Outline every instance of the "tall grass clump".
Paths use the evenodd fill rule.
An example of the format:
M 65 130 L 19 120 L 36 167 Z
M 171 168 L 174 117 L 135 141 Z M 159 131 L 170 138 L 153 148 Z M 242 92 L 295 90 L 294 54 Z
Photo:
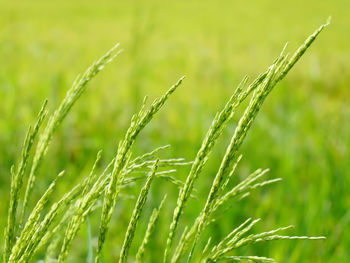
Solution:
M 10 197 L 4 240 L 3 262 L 29 262 L 34 258 L 39 259 L 43 255 L 44 262 L 65 262 L 72 251 L 72 244 L 85 220 L 88 230 L 88 262 L 102 262 L 104 247 L 112 219 L 113 213 L 122 197 L 120 193 L 123 188 L 141 180 L 146 181 L 140 191 L 126 229 L 118 229 L 126 234 L 120 242 L 119 262 L 126 262 L 130 261 L 143 262 L 146 252 L 152 257 L 152 253 L 162 254 L 164 263 L 189 261 L 204 262 L 233 261 L 275 262 L 273 259 L 254 255 L 250 256 L 236 255 L 235 249 L 242 247 L 272 240 L 293 239 L 320 239 L 324 237 L 292 236 L 279 233 L 289 230 L 291 226 L 278 228 L 257 234 L 251 233 L 253 228 L 260 220 L 249 218 L 236 227 L 221 240 L 215 240 L 211 234 L 208 240 L 203 240 L 203 234 L 211 223 L 218 220 L 217 214 L 224 211 L 224 204 L 233 203 L 248 196 L 252 190 L 280 181 L 281 179 L 263 179 L 269 170 L 258 169 L 232 188 L 228 187 L 241 158 L 239 150 L 266 98 L 277 84 L 282 80 L 310 46 L 328 22 L 311 34 L 292 56 L 285 54 L 286 46 L 272 64 L 259 76 L 248 84 L 248 77 L 244 77 L 222 110 L 216 114 L 193 161 L 187 163 L 183 158 L 160 159 L 159 154 L 168 147 L 162 146 L 137 157 L 133 157 L 133 148 L 141 131 L 150 123 L 169 98 L 180 85 L 184 77 L 180 78 L 164 95 L 153 101 L 148 107 L 146 98 L 140 110 L 131 119 L 131 123 L 124 136 L 120 141 L 115 154 L 100 172 L 97 168 L 101 161 L 102 151 L 98 152 L 89 174 L 82 174 L 80 182 L 69 190 L 56 202 L 53 197 L 56 185 L 62 183 L 64 171 L 59 173 L 31 210 L 29 209 L 30 199 L 37 178 L 40 174 L 39 168 L 45 157 L 55 132 L 92 79 L 121 52 L 117 45 L 89 67 L 86 72 L 77 78 L 56 111 L 53 112 L 45 124 L 45 118 L 48 114 L 47 101 L 43 104 L 33 128 L 29 128 L 24 141 L 21 158 L 16 168 L 12 166 Z M 159 207 L 155 208 L 145 225 L 146 231 L 135 255 L 131 253 L 131 246 L 135 238 L 137 226 L 141 223 L 143 211 L 153 182 L 161 178 L 179 187 L 179 193 L 163 246 L 154 251 L 147 251 L 147 247 L 155 232 L 156 225 L 161 215 L 162 207 L 166 206 L 166 196 L 161 200 Z M 202 175 L 202 171 L 217 141 L 243 101 L 249 101 L 233 132 L 215 176 Z M 204 206 L 191 224 L 187 224 L 178 239 L 179 230 L 179 225 L 189 199 L 195 195 L 199 198 L 204 198 L 205 193 L 194 193 L 195 182 L 204 177 L 213 181 L 206 196 Z M 173 175 L 177 166 L 191 166 L 186 179 L 183 183 Z M 102 208 L 99 222 L 90 223 L 90 213 L 98 213 L 100 204 Z M 99 224 L 96 247 L 92 241 L 94 232 L 90 226 Z M 40 128 L 44 125 L 44 129 L 40 134 Z

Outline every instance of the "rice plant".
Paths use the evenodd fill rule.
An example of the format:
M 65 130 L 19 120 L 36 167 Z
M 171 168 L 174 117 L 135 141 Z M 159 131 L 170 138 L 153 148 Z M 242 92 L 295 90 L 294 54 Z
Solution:
M 236 227 L 219 242 L 211 237 L 203 242 L 202 234 L 212 222 L 219 221 L 218 213 L 223 212 L 223 204 L 233 204 L 249 195 L 251 191 L 277 182 L 282 179 L 262 179 L 269 170 L 258 169 L 230 190 L 228 186 L 242 157 L 238 152 L 263 103 L 274 87 L 283 79 L 314 41 L 318 35 L 329 22 L 318 28 L 291 57 L 285 54 L 286 45 L 281 53 L 265 71 L 248 85 L 248 76 L 242 80 L 222 110 L 217 113 L 208 130 L 194 160 L 189 162 L 181 158 L 167 159 L 160 159 L 158 155 L 169 146 L 159 147 L 140 156 L 133 157 L 133 147 L 140 133 L 153 119 L 169 98 L 181 84 L 184 78 L 180 78 L 166 93 L 147 107 L 147 100 L 145 99 L 139 112 L 132 116 L 130 125 L 118 146 L 115 155 L 100 173 L 96 168 L 102 156 L 102 151 L 98 152 L 89 174 L 82 175 L 82 180 L 68 191 L 56 203 L 51 200 L 56 185 L 64 182 L 64 171 L 59 173 L 32 209 L 28 213 L 31 195 L 37 179 L 40 175 L 39 168 L 46 155 L 55 132 L 92 79 L 109 63 L 113 61 L 120 52 L 117 45 L 109 51 L 77 78 L 56 111 L 51 114 L 42 133 L 40 127 L 45 124 L 45 118 L 48 114 L 47 101 L 43 104 L 33 128 L 29 128 L 24 141 L 22 153 L 18 166 L 11 169 L 11 185 L 7 224 L 4 243 L 3 262 L 30 262 L 40 250 L 44 249 L 45 253 L 44 262 L 65 262 L 72 250 L 72 244 L 85 220 L 89 229 L 88 262 L 102 262 L 103 253 L 109 253 L 103 250 L 113 213 L 122 197 L 120 193 L 123 188 L 143 179 L 145 183 L 140 191 L 127 228 L 121 245 L 118 262 L 132 261 L 143 262 L 145 253 L 163 253 L 163 263 L 191 261 L 202 262 L 233 261 L 276 262 L 273 259 L 254 255 L 236 255 L 235 249 L 257 243 L 285 239 L 321 239 L 325 237 L 292 236 L 279 234 L 292 226 L 283 227 L 256 234 L 250 233 L 260 219 L 248 219 Z M 159 207 L 154 209 L 149 219 L 144 237 L 135 255 L 130 255 L 130 251 L 142 213 L 154 180 L 162 179 L 179 187 L 179 193 L 164 245 L 155 251 L 146 251 L 151 238 L 155 235 L 154 230 L 161 214 L 162 208 L 167 205 L 166 196 L 160 202 Z M 249 102 L 239 120 L 214 177 L 203 208 L 191 225 L 186 226 L 178 239 L 179 225 L 188 200 L 195 195 L 194 190 L 196 181 L 203 179 L 202 171 L 217 141 L 241 104 L 249 98 Z M 91 225 L 88 219 L 91 213 L 98 213 L 99 202 L 103 203 L 100 217 L 97 246 L 93 252 Z M 187 178 L 184 183 L 174 175 L 177 166 L 190 166 Z M 26 186 L 22 200 L 21 193 L 25 181 Z M 196 193 L 202 199 L 204 193 Z

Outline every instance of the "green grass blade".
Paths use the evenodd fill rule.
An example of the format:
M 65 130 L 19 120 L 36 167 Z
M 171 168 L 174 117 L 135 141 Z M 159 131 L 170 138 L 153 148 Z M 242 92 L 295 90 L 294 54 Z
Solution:
M 134 237 L 135 231 L 144 206 L 147 199 L 148 194 L 150 187 L 155 175 L 156 171 L 158 167 L 158 160 L 154 165 L 150 174 L 148 177 L 146 182 L 144 186 L 141 190 L 137 201 L 133 211 L 132 216 L 129 222 L 125 237 L 120 254 L 119 262 L 122 263 L 126 262 L 128 254 L 132 241 Z
M 86 222 L 87 240 L 87 257 L 86 262 L 89 263 L 93 263 L 93 251 L 92 238 L 92 234 L 90 221 L 88 216 L 87 215 Z
M 47 101 L 46 99 L 38 115 L 38 119 L 34 126 L 33 130 L 29 129 L 26 136 L 23 147 L 22 156 L 17 172 L 11 171 L 12 176 L 11 180 L 10 201 L 8 211 L 8 215 L 7 226 L 5 232 L 5 242 L 3 262 L 7 262 L 9 258 L 11 251 L 15 241 L 17 220 L 16 219 L 16 215 L 19 198 L 19 194 L 23 184 L 23 179 L 26 167 L 28 162 L 28 158 L 35 139 L 41 125 L 44 119 L 47 114 Z
M 165 195 L 160 204 L 158 208 L 159 209 L 154 209 L 150 218 L 145 235 L 140 246 L 136 255 L 136 260 L 134 260 L 138 263 L 141 263 L 142 261 L 143 256 L 145 252 L 145 249 L 155 228 L 155 226 L 158 220 L 161 208 L 162 208 L 167 196 Z
M 123 172 L 127 164 L 131 149 L 139 133 L 151 120 L 164 104 L 168 98 L 181 84 L 184 77 L 182 77 L 160 98 L 155 100 L 147 111 L 141 110 L 138 114 L 134 115 L 133 119 L 124 139 L 120 144 L 114 165 L 110 181 L 107 188 L 104 200 L 101 218 L 96 260 L 97 263 L 106 237 L 109 224 L 116 202 L 120 190 L 120 186 L 124 179 Z
M 64 172 L 61 172 L 50 185 L 37 203 L 35 207 L 31 213 L 24 227 L 11 252 L 8 263 L 18 263 L 20 258 L 22 262 L 26 262 L 30 259 L 29 255 L 21 259 L 30 242 L 35 232 L 39 225 L 39 221 L 40 215 L 45 205 L 48 201 L 53 192 L 56 185 L 57 180 L 62 176 Z
M 71 87 L 68 91 L 65 97 L 58 108 L 53 114 L 50 118 L 46 127 L 42 135 L 40 136 L 38 145 L 36 149 L 32 166 L 30 172 L 25 194 L 23 206 L 23 211 L 21 219 L 21 223 L 23 221 L 28 204 L 31 193 L 34 186 L 38 169 L 43 158 L 47 151 L 49 145 L 51 141 L 53 135 L 72 107 L 79 98 L 86 88 L 89 82 L 109 63 L 121 52 L 116 50 L 120 44 L 117 44 L 103 56 L 97 61 L 90 66 L 85 72 L 85 73 L 78 77 Z
M 183 188 L 180 192 L 177 202 L 177 205 L 174 211 L 173 218 L 169 230 L 166 247 L 164 253 L 163 263 L 167 262 L 172 246 L 175 234 L 181 215 L 189 197 L 190 197 L 193 189 L 193 186 L 208 158 L 208 157 L 218 138 L 222 133 L 224 128 L 232 117 L 240 103 L 265 79 L 266 75 L 261 75 L 243 92 L 243 88 L 247 81 L 247 77 L 246 76 L 238 86 L 236 90 L 227 103 L 222 111 L 219 112 L 214 119 L 197 154 Z

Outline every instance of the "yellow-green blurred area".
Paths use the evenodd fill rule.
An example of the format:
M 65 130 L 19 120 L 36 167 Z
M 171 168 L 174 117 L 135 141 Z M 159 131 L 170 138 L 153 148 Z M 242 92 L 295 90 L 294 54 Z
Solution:
M 124 50 L 119 57 L 93 80 L 57 132 L 40 170 L 32 199 L 32 206 L 60 170 L 66 170 L 66 176 L 58 183 L 57 196 L 69 190 L 73 184 L 86 176 L 99 149 L 103 150 L 103 165 L 112 158 L 130 122 L 131 115 L 139 108 L 145 95 L 149 95 L 151 101 L 162 94 L 182 75 L 187 76 L 183 84 L 146 129 L 141 134 L 135 146 L 135 156 L 166 144 L 172 144 L 160 157 L 183 157 L 189 160 L 193 159 L 216 112 L 221 109 L 242 78 L 247 74 L 253 79 L 267 68 L 279 54 L 285 43 L 289 42 L 288 51 L 293 52 L 320 25 L 332 15 L 332 24 L 326 28 L 300 61 L 270 95 L 258 116 L 241 149 L 243 157 L 233 183 L 237 182 L 257 168 L 271 168 L 268 178 L 282 177 L 283 181 L 252 193 L 242 201 L 234 203 L 229 211 L 218 222 L 211 226 L 205 235 L 218 241 L 248 217 L 262 217 L 262 221 L 252 230 L 256 233 L 287 225 L 295 225 L 295 229 L 287 233 L 294 235 L 327 236 L 325 241 L 277 241 L 249 246 L 236 252 L 243 255 L 254 255 L 274 257 L 280 262 L 348 262 L 350 255 L 350 170 L 349 166 L 350 128 L 350 2 L 346 0 L 323 1 L 309 0 L 281 1 L 194 1 L 131 1 L 20 1 L 0 1 L 0 198 L 0 228 L 5 226 L 10 184 L 10 166 L 18 162 L 26 130 L 34 121 L 44 99 L 48 97 L 50 113 L 57 107 L 78 73 L 82 73 L 91 63 L 119 41 Z M 141 239 L 146 221 L 153 207 L 159 203 L 163 194 L 168 193 L 168 200 L 159 223 L 157 234 L 148 248 L 155 258 L 161 258 L 165 238 L 178 192 L 176 187 L 164 181 L 157 184 L 153 189 L 132 249 L 133 254 Z M 220 141 L 195 186 L 197 199 L 192 200 L 188 205 L 179 230 L 185 225 L 190 225 L 203 204 L 211 183 L 243 108 L 242 107 Z M 119 252 L 135 200 L 124 198 L 118 202 L 104 252 L 105 262 L 114 262 Z M 84 262 L 86 257 L 85 227 L 82 229 L 73 247 L 69 262 Z M 100 209 L 93 218 L 93 236 L 97 237 Z M 183 167 L 174 176 L 182 180 L 186 178 L 188 168 Z M 124 194 L 136 195 L 139 189 L 138 185 L 126 190 Z

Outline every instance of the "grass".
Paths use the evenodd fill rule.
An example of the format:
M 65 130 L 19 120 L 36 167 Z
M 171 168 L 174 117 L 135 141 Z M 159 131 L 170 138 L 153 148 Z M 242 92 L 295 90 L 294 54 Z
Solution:
M 95 263 L 100 262 L 104 254 L 103 250 L 115 210 L 122 199 L 121 192 L 123 188 L 132 186 L 136 181 L 146 179 L 145 185 L 141 189 L 127 227 L 120 251 L 119 262 L 126 262 L 131 257 L 130 252 L 132 242 L 136 235 L 136 228 L 140 221 L 153 182 L 157 179 L 164 179 L 180 189 L 164 244 L 155 251 L 150 251 L 150 257 L 158 257 L 159 251 L 164 249 L 163 262 L 198 261 L 208 262 L 225 261 L 240 261 L 275 262 L 272 258 L 256 256 L 236 256 L 236 250 L 249 245 L 275 240 L 290 239 L 324 239 L 319 237 L 279 235 L 279 231 L 287 231 L 290 227 L 279 228 L 269 231 L 256 234 L 248 234 L 259 220 L 247 220 L 221 239 L 214 238 L 214 233 L 201 245 L 203 233 L 211 234 L 209 225 L 220 221 L 215 216 L 225 203 L 229 203 L 235 198 L 244 199 L 251 191 L 278 181 L 279 179 L 258 181 L 267 171 L 258 170 L 230 189 L 229 186 L 241 157 L 238 152 L 253 122 L 263 103 L 276 84 L 282 80 L 310 46 L 327 23 L 316 30 L 290 58 L 282 52 L 268 69 L 249 85 L 247 76 L 243 79 L 223 109 L 215 117 L 199 149 L 193 162 L 187 162 L 183 159 L 160 159 L 156 156 L 166 147 L 157 148 L 151 152 L 134 157 L 133 148 L 139 134 L 151 121 L 183 81 L 183 76 L 162 96 L 147 107 L 147 100 L 145 99 L 139 112 L 133 115 L 130 125 L 119 144 L 115 155 L 99 173 L 96 169 L 101 159 L 102 154 L 100 150 L 92 167 L 85 177 L 81 177 L 77 185 L 67 190 L 58 201 L 53 201 L 56 185 L 61 183 L 64 172 L 59 172 L 28 214 L 27 210 L 41 162 L 44 160 L 54 134 L 89 83 L 99 72 L 119 54 L 117 45 L 89 67 L 86 72 L 77 78 L 68 91 L 57 110 L 52 113 L 43 132 L 39 135 L 30 166 L 23 198 L 20 196 L 26 167 L 29 163 L 30 152 L 46 114 L 47 100 L 43 105 L 33 129 L 29 129 L 24 143 L 22 157 L 17 170 L 12 169 L 12 178 L 10 200 L 5 236 L 3 262 L 28 262 L 38 256 L 50 261 L 57 257 L 57 262 L 65 262 L 72 251 L 73 240 L 77 238 L 82 224 L 88 219 L 88 258 L 95 254 Z M 243 106 L 244 110 L 235 128 L 230 141 L 211 184 L 209 193 L 204 205 L 191 225 L 190 220 L 186 220 L 185 227 L 180 239 L 176 238 L 186 205 L 191 199 L 196 198 L 197 192 L 194 188 L 196 181 L 203 176 L 201 172 L 208 161 L 215 145 L 224 132 L 225 127 L 237 112 L 238 106 Z M 150 240 L 162 206 L 172 207 L 164 198 L 159 207 L 151 216 L 145 233 L 136 255 L 137 260 L 141 260 Z M 96 253 L 92 252 L 91 230 L 96 223 L 90 223 L 94 214 L 100 214 L 98 237 L 96 248 Z M 184 182 L 171 175 L 174 171 L 171 166 L 192 166 Z M 142 174 L 134 177 L 135 172 Z M 248 104 L 242 104 L 249 98 Z M 18 203 L 23 204 L 18 210 Z M 161 165 L 163 170 L 157 171 Z

